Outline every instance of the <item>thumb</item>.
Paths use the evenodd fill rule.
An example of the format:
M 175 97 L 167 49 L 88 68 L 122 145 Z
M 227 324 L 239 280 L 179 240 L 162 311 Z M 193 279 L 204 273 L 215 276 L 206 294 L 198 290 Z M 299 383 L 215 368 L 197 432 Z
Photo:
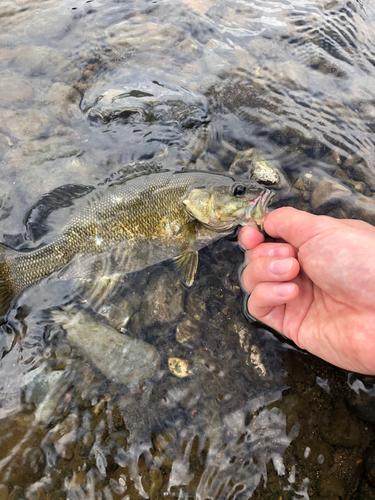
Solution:
M 321 232 L 323 219 L 328 219 L 324 216 L 318 216 L 289 207 L 282 207 L 267 214 L 264 221 L 264 229 L 267 234 L 274 238 L 280 238 L 289 243 L 298 249 L 306 242 Z

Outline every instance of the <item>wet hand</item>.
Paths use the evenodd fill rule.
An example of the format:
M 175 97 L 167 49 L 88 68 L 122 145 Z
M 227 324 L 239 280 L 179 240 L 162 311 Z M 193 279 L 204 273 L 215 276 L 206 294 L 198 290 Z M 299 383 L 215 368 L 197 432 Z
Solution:
M 267 214 L 264 225 L 266 233 L 278 241 L 265 243 L 264 236 L 252 227 L 243 227 L 239 234 L 239 242 L 246 251 L 245 264 L 242 279 L 243 288 L 251 294 L 248 300 L 248 309 L 250 314 L 294 341 L 298 346 L 340 367 L 362 373 L 375 374 L 375 228 L 365 222 L 356 220 L 340 220 L 324 216 L 317 216 L 286 207 Z

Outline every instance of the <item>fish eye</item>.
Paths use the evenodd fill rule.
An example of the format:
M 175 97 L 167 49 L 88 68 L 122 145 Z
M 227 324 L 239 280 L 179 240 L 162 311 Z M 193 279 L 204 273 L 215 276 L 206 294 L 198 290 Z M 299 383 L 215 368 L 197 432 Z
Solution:
M 245 186 L 242 184 L 234 184 L 233 188 L 232 186 L 231 194 L 236 197 L 242 197 L 245 195 L 246 191 L 246 186 Z

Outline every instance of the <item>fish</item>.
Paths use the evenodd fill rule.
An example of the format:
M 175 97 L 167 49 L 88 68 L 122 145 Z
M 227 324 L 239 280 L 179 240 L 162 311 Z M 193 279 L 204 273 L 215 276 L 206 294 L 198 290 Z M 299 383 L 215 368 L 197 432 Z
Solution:
M 187 286 L 192 286 L 197 269 L 199 250 L 222 237 L 232 233 L 238 226 L 252 225 L 260 230 L 265 215 L 265 211 L 274 193 L 256 182 L 237 178 L 226 174 L 195 170 L 158 170 L 146 168 L 144 170 L 97 186 L 79 190 L 78 199 L 64 206 L 70 206 L 67 219 L 61 230 L 51 231 L 35 249 L 16 250 L 0 243 L 0 314 L 4 315 L 20 293 L 43 280 L 65 280 L 77 278 L 89 281 L 101 277 L 107 280 L 108 290 L 122 277 L 161 262 L 172 259 L 183 283 Z

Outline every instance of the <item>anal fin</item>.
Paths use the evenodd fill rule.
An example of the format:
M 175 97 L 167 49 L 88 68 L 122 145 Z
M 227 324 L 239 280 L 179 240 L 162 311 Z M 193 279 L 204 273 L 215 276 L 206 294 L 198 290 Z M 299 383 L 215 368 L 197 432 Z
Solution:
M 120 281 L 120 277 L 102 277 L 98 279 L 83 280 L 84 285 L 81 285 L 81 289 L 80 294 L 82 298 L 85 302 L 94 312 L 98 312 L 110 297 L 112 293 Z
M 192 252 L 188 252 L 180 255 L 174 258 L 175 265 L 179 274 L 181 279 L 185 285 L 189 287 L 193 284 L 195 275 L 198 265 L 198 254 L 197 250 Z

